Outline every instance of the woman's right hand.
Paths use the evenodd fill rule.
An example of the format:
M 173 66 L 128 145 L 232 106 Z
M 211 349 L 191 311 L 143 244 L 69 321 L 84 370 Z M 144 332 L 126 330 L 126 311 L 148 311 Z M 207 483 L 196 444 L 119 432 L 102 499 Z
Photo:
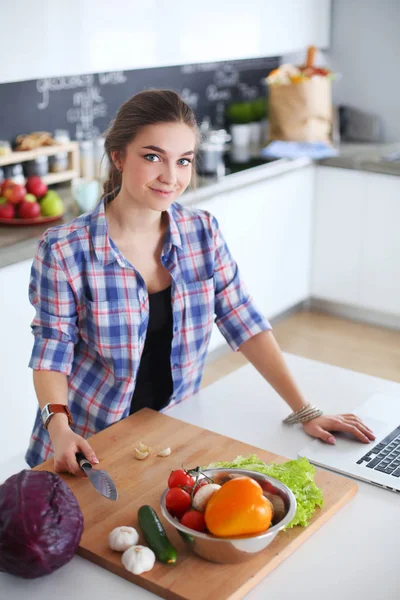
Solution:
M 54 464 L 55 472 L 68 472 L 77 476 L 85 476 L 79 466 L 75 456 L 77 452 L 82 452 L 90 463 L 94 464 L 98 464 L 99 462 L 93 450 L 88 442 L 82 437 L 72 431 L 69 426 L 65 424 L 61 427 L 53 427 L 50 432 L 50 422 L 49 427 L 49 431 L 54 450 Z

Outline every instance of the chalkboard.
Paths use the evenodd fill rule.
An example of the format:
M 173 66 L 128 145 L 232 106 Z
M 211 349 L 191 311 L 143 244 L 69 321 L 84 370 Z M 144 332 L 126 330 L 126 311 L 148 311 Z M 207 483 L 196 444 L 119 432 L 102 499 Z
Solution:
M 270 71 L 279 65 L 279 56 L 236 61 L 198 64 L 58 77 L 3 84 L 0 85 L 0 139 L 13 142 L 18 134 L 44 130 L 52 132 L 56 129 L 65 129 L 69 131 L 72 139 L 80 140 L 93 138 L 104 132 L 121 104 L 140 90 L 152 88 L 164 88 L 175 89 L 194 110 L 199 122 L 205 114 L 210 116 L 213 124 L 220 127 L 224 125 L 225 107 L 229 102 L 255 98 L 266 94 L 264 79 Z

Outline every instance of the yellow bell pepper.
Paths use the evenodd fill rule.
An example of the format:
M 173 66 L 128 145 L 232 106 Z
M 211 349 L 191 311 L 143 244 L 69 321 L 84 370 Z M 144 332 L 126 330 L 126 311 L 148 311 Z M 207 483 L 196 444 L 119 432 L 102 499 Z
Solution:
M 262 487 L 253 479 L 245 476 L 241 476 L 224 483 L 221 487 L 208 502 L 205 511 L 205 520 L 208 530 L 214 535 L 220 537 L 228 537 L 261 533 L 269 528 L 273 516 L 271 504 L 263 495 Z

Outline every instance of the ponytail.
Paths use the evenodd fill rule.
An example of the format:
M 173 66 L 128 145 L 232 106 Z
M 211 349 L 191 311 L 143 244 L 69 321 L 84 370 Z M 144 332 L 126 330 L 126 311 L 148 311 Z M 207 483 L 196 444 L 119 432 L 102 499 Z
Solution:
M 103 186 L 104 196 L 111 194 L 117 190 L 121 186 L 122 182 L 122 174 L 117 168 L 113 162 L 111 161 L 109 170 L 109 174 L 108 179 L 104 182 Z

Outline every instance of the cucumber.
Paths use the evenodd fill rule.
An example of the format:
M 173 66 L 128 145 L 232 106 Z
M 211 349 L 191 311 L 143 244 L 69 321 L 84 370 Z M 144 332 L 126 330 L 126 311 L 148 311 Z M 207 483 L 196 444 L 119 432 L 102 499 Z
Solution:
M 163 527 L 156 513 L 153 508 L 147 505 L 144 505 L 138 509 L 138 520 L 145 539 L 148 545 L 154 552 L 158 560 L 166 564 L 172 564 L 176 563 L 177 557 L 177 552 L 176 550 L 169 540 Z

